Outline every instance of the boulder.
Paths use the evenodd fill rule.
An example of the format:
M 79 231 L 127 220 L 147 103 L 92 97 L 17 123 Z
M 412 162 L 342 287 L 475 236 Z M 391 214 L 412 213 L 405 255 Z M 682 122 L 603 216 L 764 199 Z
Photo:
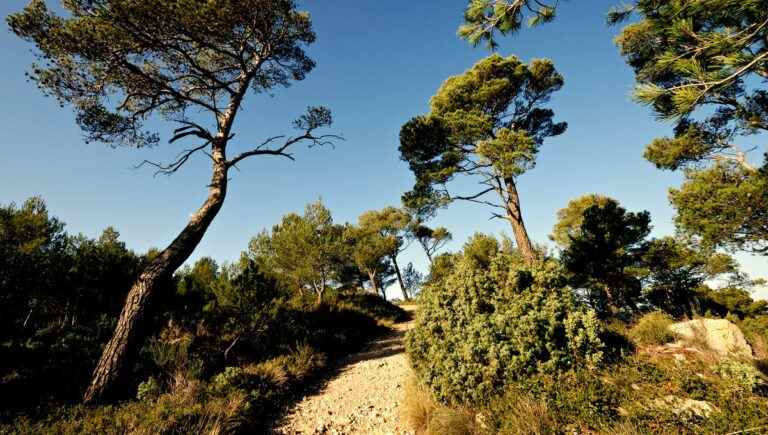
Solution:
M 722 356 L 742 358 L 752 358 L 752 350 L 738 326 L 726 319 L 696 319 L 690 321 L 675 323 L 670 325 L 669 329 L 678 336 L 679 339 L 690 344 L 705 346 Z

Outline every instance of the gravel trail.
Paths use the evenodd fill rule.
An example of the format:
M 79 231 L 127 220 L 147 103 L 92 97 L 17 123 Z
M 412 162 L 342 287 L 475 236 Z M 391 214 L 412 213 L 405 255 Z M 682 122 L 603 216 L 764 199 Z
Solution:
M 410 370 L 404 350 L 404 336 L 406 331 L 412 327 L 413 321 L 395 324 L 392 333 L 372 342 L 362 351 L 349 357 L 343 361 L 336 377 L 326 383 L 318 393 L 306 397 L 295 405 L 277 425 L 275 433 L 284 435 L 311 434 L 345 435 L 350 434 L 383 435 L 403 435 L 412 433 L 401 420 L 400 406 L 404 393 L 404 385 Z M 413 315 L 415 307 L 411 306 L 402 306 Z

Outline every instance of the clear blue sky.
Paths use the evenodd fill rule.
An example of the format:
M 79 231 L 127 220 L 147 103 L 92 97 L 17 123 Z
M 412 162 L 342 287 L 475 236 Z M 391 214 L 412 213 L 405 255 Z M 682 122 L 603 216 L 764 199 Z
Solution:
M 429 99 L 445 78 L 460 73 L 488 54 L 484 48 L 473 48 L 455 36 L 466 0 L 414 1 L 335 0 L 331 2 L 306 1 L 299 4 L 311 12 L 319 40 L 308 50 L 318 65 L 306 80 L 271 96 L 249 96 L 235 128 L 238 134 L 231 153 L 270 135 L 290 132 L 290 122 L 309 105 L 326 105 L 334 111 L 335 124 L 332 130 L 347 138 L 334 149 L 300 149 L 296 162 L 278 158 L 252 159 L 240 165 L 242 172 L 233 172 L 226 204 L 192 257 L 211 256 L 219 260 L 235 260 L 254 234 L 274 224 L 286 213 L 303 210 L 305 204 L 321 197 L 339 222 L 356 220 L 361 211 L 399 204 L 400 195 L 411 187 L 414 179 L 397 151 L 399 127 L 408 119 L 427 110 Z M 629 98 L 634 78 L 612 41 L 617 29 L 606 27 L 603 16 L 615 0 L 595 0 L 587 2 L 563 2 L 557 22 L 501 39 L 500 54 L 523 58 L 550 57 L 567 80 L 563 90 L 551 101 L 559 119 L 569 122 L 567 133 L 544 144 L 536 168 L 520 178 L 520 194 L 528 228 L 535 241 L 545 242 L 555 220 L 555 213 L 571 199 L 588 192 L 611 195 L 631 210 L 650 210 L 656 235 L 672 234 L 673 211 L 666 200 L 668 187 L 679 185 L 680 175 L 659 171 L 641 157 L 643 148 L 652 138 L 670 133 L 670 126 L 658 122 Z M 164 246 L 180 231 L 189 216 L 204 199 L 210 171 L 204 155 L 171 177 L 153 177 L 151 169 L 132 169 L 141 159 L 170 160 L 180 149 L 180 145 L 163 145 L 151 150 L 113 149 L 101 144 L 85 144 L 70 111 L 45 98 L 23 75 L 32 60 L 31 46 L 17 39 L 3 26 L 0 44 L 4 65 L 0 70 L 1 156 L 0 203 L 19 202 L 35 194 L 45 198 L 51 211 L 67 223 L 68 231 L 96 237 L 105 226 L 115 226 L 129 247 L 138 251 Z M 473 232 L 510 233 L 505 222 L 489 220 L 489 210 L 471 204 L 458 204 L 441 212 L 433 224 L 447 226 L 456 238 L 450 249 L 457 249 Z M 739 254 L 744 269 L 755 276 L 768 276 L 765 259 Z M 414 245 L 404 258 L 424 269 L 427 261 Z M 5 0 L 0 7 L 3 16 L 24 6 L 25 0 Z

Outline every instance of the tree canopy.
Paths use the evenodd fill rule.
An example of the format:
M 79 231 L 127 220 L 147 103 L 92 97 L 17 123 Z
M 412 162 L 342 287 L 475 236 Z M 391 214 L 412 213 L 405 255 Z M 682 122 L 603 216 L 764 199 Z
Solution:
M 284 216 L 280 224 L 275 225 L 270 232 L 264 231 L 251 241 L 249 247 L 249 257 L 254 261 L 263 265 L 264 269 L 271 271 L 289 287 L 300 292 L 308 290 L 316 293 L 319 303 L 326 288 L 334 278 L 343 260 L 339 257 L 343 255 L 343 226 L 334 224 L 330 212 L 320 201 L 307 205 L 304 215 L 290 214 Z
M 615 12 L 608 18 L 613 23 L 639 15 L 639 21 L 626 25 L 616 40 L 621 52 L 635 72 L 637 84 L 635 94 L 637 100 L 651 107 L 658 118 L 675 121 L 674 136 L 655 139 L 646 149 L 644 156 L 662 170 L 686 169 L 685 181 L 682 187 L 671 191 L 670 198 L 678 213 L 676 223 L 683 232 L 699 238 L 706 244 L 750 251 L 765 254 L 768 250 L 768 193 L 765 179 L 749 152 L 758 149 L 745 144 L 747 136 L 768 132 L 768 93 L 763 88 L 768 75 L 768 9 L 763 1 L 707 0 L 697 1 L 677 0 L 665 2 L 639 1 Z
M 636 265 L 637 255 L 643 251 L 645 239 L 650 232 L 650 216 L 648 212 L 633 213 L 627 211 L 614 201 L 608 201 L 604 206 L 592 205 L 584 210 L 580 228 L 576 235 L 571 237 L 567 248 L 562 252 L 561 259 L 566 269 L 572 272 L 572 284 L 576 289 L 585 289 L 585 297 L 597 312 L 603 315 L 617 315 L 622 309 L 636 310 L 641 291 L 640 281 L 629 270 Z
M 389 240 L 388 244 L 391 249 L 388 255 L 393 267 L 402 293 L 405 299 L 410 299 L 408 292 L 408 288 L 404 282 L 403 275 L 397 259 L 398 255 L 407 248 L 412 240 L 412 234 L 410 230 L 411 220 L 411 216 L 404 210 L 392 206 L 379 210 L 374 210 L 363 213 L 359 218 L 359 225 L 363 233 L 378 233 L 382 239 Z
M 563 79 L 549 60 L 533 60 L 527 65 L 514 56 L 504 57 L 495 54 L 480 61 L 465 73 L 447 79 L 430 101 L 430 113 L 410 119 L 400 131 L 400 146 L 401 158 L 407 161 L 416 178 L 414 189 L 403 197 L 406 206 L 422 209 L 425 202 L 441 206 L 457 200 L 464 200 L 490 206 L 496 210 L 493 215 L 510 221 L 520 248 L 530 257 L 534 256 L 532 245 L 525 230 L 516 185 L 517 178 L 534 167 L 537 153 L 546 138 L 564 133 L 567 124 L 553 121 L 554 112 L 545 106 L 552 94 L 562 87 Z M 481 186 L 476 192 L 453 194 L 446 185 L 458 175 L 470 176 Z M 489 194 L 497 195 L 496 201 L 486 199 Z
M 498 47 L 494 37 L 495 31 L 505 35 L 517 32 L 523 26 L 523 21 L 527 21 L 527 25 L 533 26 L 552 21 L 555 17 L 557 0 L 550 1 L 536 0 L 469 0 L 464 16 L 464 24 L 460 26 L 458 33 L 460 37 L 465 39 L 475 46 L 485 41 L 490 49 Z
M 606 196 L 598 194 L 589 194 L 569 201 L 568 205 L 557 212 L 557 221 L 549 238 L 562 248 L 567 248 L 572 239 L 578 238 L 580 235 L 581 227 L 584 221 L 584 212 L 589 208 L 593 206 L 604 207 L 610 203 L 619 204 L 616 200 Z
M 266 93 L 304 79 L 316 64 L 305 54 L 305 47 L 316 40 L 309 15 L 296 9 L 293 0 L 182 0 L 174 2 L 159 2 L 147 0 L 62 0 L 65 14 L 60 15 L 48 8 L 44 0 L 32 0 L 23 10 L 6 18 L 11 30 L 21 38 L 35 44 L 37 60 L 28 75 L 46 95 L 54 96 L 61 105 L 71 105 L 86 139 L 118 146 L 146 147 L 160 143 L 160 134 L 145 128 L 152 117 L 169 122 L 175 127 L 168 142 L 195 140 L 174 161 L 167 163 L 144 161 L 141 165 L 155 166 L 157 173 L 174 174 L 196 154 L 206 155 L 211 161 L 211 177 L 206 200 L 171 244 L 154 257 L 132 287 L 112 339 L 106 346 L 84 400 L 89 403 L 103 399 L 124 371 L 141 338 L 139 323 L 160 280 L 173 274 L 191 254 L 220 210 L 226 196 L 229 169 L 249 157 L 268 155 L 293 159 L 292 147 L 297 144 L 324 145 L 338 137 L 330 135 L 315 135 L 316 130 L 331 124 L 333 118 L 326 107 L 310 107 L 292 125 L 301 132 L 292 136 L 276 135 L 229 157 L 227 153 L 237 116 L 248 93 Z

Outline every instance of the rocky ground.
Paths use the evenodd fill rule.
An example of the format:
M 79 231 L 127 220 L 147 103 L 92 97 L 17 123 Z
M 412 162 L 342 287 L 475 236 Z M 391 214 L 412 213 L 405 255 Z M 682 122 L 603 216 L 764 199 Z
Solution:
M 372 342 L 360 353 L 353 355 L 343 362 L 336 377 L 331 380 L 316 394 L 306 397 L 292 408 L 274 430 L 278 434 L 290 435 L 297 434 L 360 434 L 380 435 L 411 434 L 402 422 L 400 407 L 404 393 L 404 385 L 410 370 L 404 350 L 404 334 L 413 325 L 413 321 L 396 324 L 392 333 Z M 412 312 L 414 308 L 406 306 L 405 309 Z

